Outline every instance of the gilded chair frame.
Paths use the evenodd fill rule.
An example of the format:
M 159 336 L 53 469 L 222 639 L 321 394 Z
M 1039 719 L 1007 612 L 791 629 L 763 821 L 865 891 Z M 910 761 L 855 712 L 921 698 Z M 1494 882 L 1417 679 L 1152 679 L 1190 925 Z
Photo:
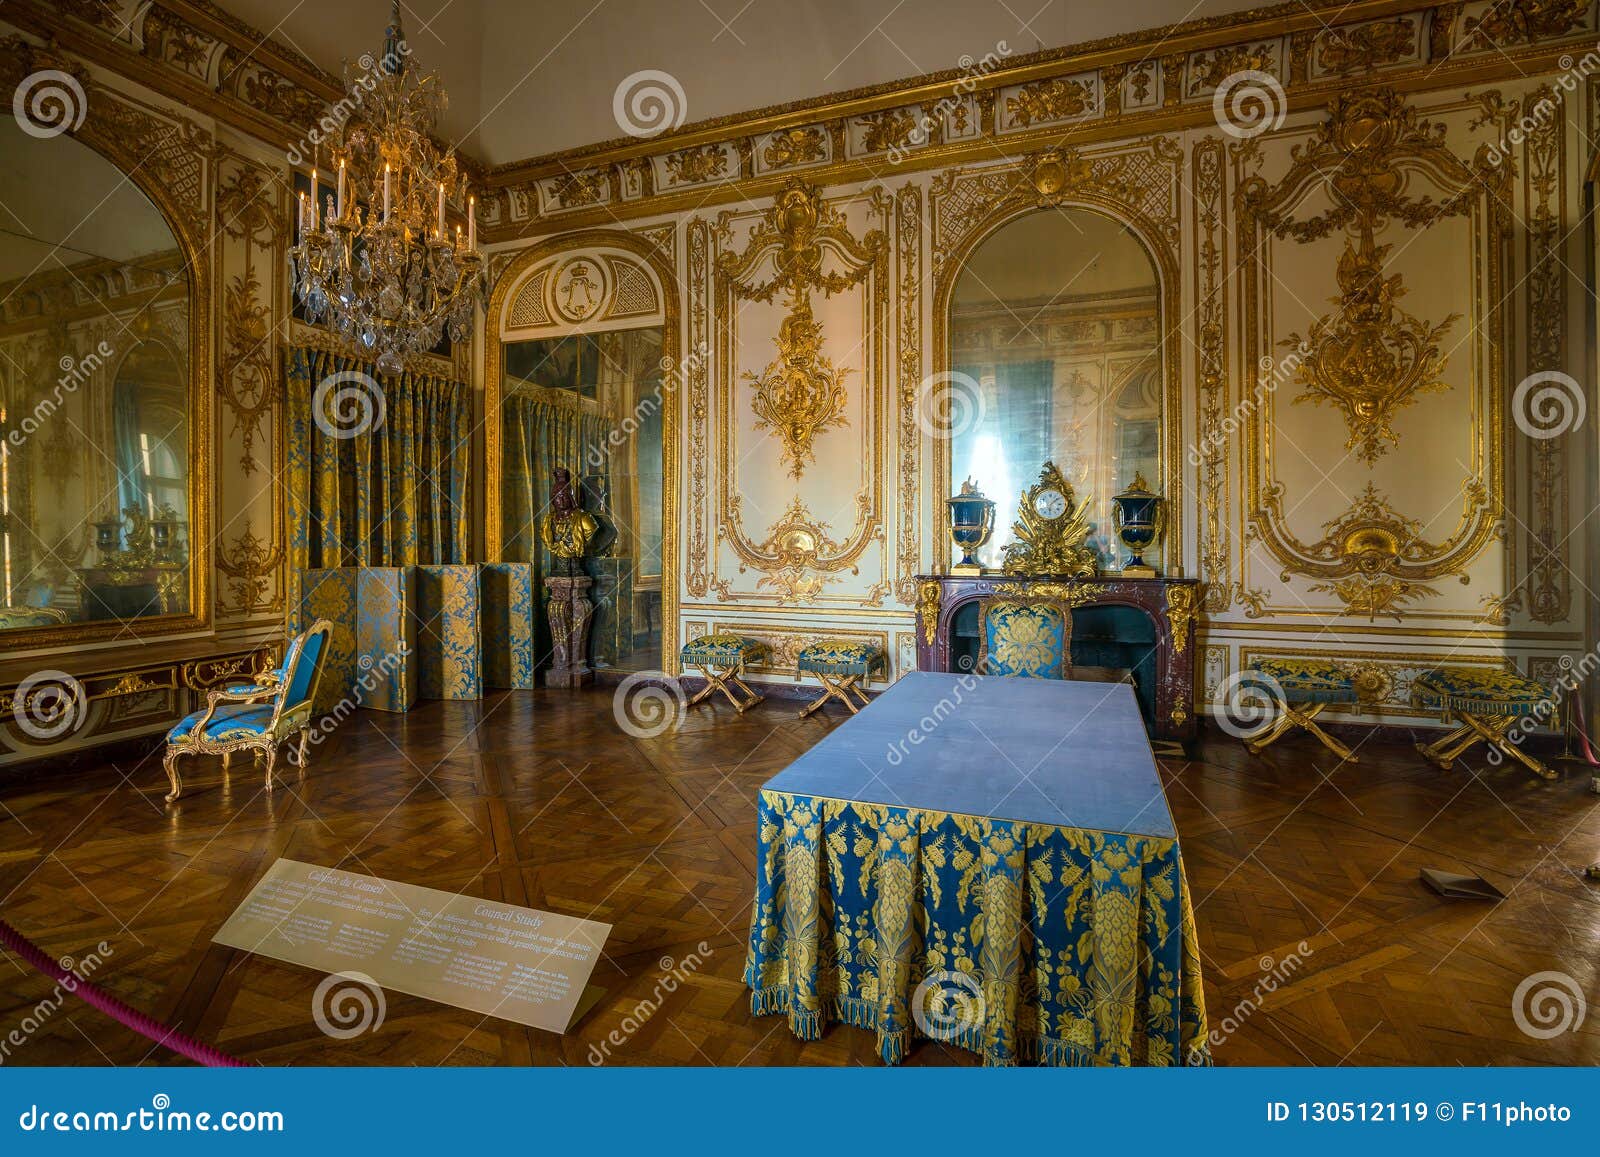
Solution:
M 626 251 L 650 272 L 661 304 L 662 364 L 680 366 L 681 308 L 677 273 L 648 239 L 627 230 L 597 228 L 574 231 L 549 238 L 518 252 L 494 281 L 485 314 L 484 367 L 484 561 L 503 562 L 504 538 L 501 469 L 503 458 L 503 361 L 512 304 L 533 269 L 557 257 L 599 247 Z M 662 495 L 661 654 L 664 674 L 675 677 L 679 672 L 677 639 L 679 611 L 679 480 L 681 467 L 680 424 L 682 393 L 672 372 L 663 374 L 662 439 Z M 566 332 L 589 332 L 606 328 L 602 321 L 569 328 Z
M 192 131 L 193 125 L 172 118 L 171 113 L 96 83 L 81 65 L 50 47 L 32 47 L 0 69 L 0 79 L 8 83 L 33 70 L 55 68 L 72 74 L 87 95 L 82 123 L 65 133 L 110 162 L 160 212 L 182 255 L 188 292 L 187 437 L 188 540 L 191 545 L 186 578 L 188 610 L 126 619 L 70 623 L 8 630 L 0 637 L 7 649 L 70 649 L 86 642 L 126 637 L 129 623 L 136 623 L 140 639 L 209 629 L 212 622 L 212 564 L 202 548 L 213 541 L 212 463 L 215 459 L 212 401 L 212 238 L 208 232 L 208 199 L 191 207 L 161 175 L 164 170 L 149 163 L 160 146 Z M 209 160 L 201 159 L 205 189 L 213 178 Z M 198 152 L 202 143 L 196 139 L 191 146 Z
M 177 760 L 184 755 L 221 755 L 225 772 L 230 768 L 233 753 L 252 750 L 257 759 L 265 758 L 265 791 L 273 791 L 277 748 L 287 738 L 279 735 L 288 691 L 296 672 L 286 662 L 282 668 L 261 673 L 251 685 L 236 685 L 207 692 L 207 710 L 190 730 L 192 738 L 179 745 L 169 743 L 163 762 L 171 788 L 165 802 L 172 803 L 182 795 L 182 783 L 177 771 Z M 298 767 L 304 770 L 311 727 L 334 626 L 328 619 L 317 619 L 288 649 L 293 652 L 295 665 L 306 661 L 307 641 L 320 633 L 324 642 L 315 659 L 316 665 L 304 699 L 293 706 L 305 705 L 306 713 L 298 732 Z M 220 705 L 262 703 L 276 698 L 270 723 L 259 733 L 217 741 L 205 738 L 206 730 Z
M 992 607 L 998 605 L 1029 607 L 1039 606 L 1053 608 L 1063 616 L 1064 624 L 1061 679 L 1069 681 L 1072 677 L 1071 641 L 1073 629 L 1072 608 L 1066 601 L 1051 597 L 1007 596 L 999 597 L 986 597 L 979 600 L 978 629 L 979 639 L 978 674 L 989 674 L 989 647 L 988 616 Z

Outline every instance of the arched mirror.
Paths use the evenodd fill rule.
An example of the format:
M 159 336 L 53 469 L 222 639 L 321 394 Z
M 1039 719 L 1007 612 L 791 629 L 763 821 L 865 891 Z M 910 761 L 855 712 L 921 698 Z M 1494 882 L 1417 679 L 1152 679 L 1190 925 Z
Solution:
M 1107 571 L 1119 566 L 1122 555 L 1112 528 L 1110 499 L 1141 475 L 1155 487 L 1162 486 L 1161 453 L 1164 383 L 1158 270 L 1144 244 L 1129 228 L 1107 215 L 1079 206 L 1032 212 L 999 227 L 975 247 L 960 270 L 949 299 L 948 344 L 953 390 L 977 392 L 960 411 L 970 417 L 955 424 L 950 449 L 949 494 L 970 478 L 996 503 L 994 532 L 978 556 L 984 567 L 998 567 L 1016 517 L 1020 493 L 1037 481 L 1042 464 L 1053 460 L 1091 511 L 1094 530 L 1089 542 Z M 1160 550 L 1145 555 L 1157 562 Z
M 164 214 L 127 175 L 89 145 L 68 135 L 40 138 L 7 117 L 0 121 L 0 203 L 6 206 L 9 227 L 0 231 L 0 631 L 7 633 L 0 647 L 22 645 L 66 631 L 90 635 L 117 633 L 128 621 L 168 618 L 175 629 L 192 621 L 195 599 L 189 544 L 195 508 L 191 279 L 183 248 Z

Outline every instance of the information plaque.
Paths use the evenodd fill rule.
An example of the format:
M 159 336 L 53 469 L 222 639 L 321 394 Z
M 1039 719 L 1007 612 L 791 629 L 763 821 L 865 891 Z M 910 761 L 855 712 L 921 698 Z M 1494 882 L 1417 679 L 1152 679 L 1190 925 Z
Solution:
M 361 973 L 382 987 L 558 1033 L 568 1029 L 611 926 L 598 922 L 279 858 L 213 938 L 216 943 L 329 973 Z

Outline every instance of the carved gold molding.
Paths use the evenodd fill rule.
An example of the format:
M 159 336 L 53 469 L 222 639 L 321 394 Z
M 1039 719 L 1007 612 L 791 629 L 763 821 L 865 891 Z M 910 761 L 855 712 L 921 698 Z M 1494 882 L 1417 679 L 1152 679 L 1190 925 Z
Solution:
M 898 416 L 898 488 L 900 528 L 896 551 L 897 570 L 896 599 L 909 606 L 915 595 L 915 575 L 921 567 L 921 524 L 919 504 L 921 485 L 922 440 L 917 419 L 918 396 L 923 374 L 922 261 L 923 196 L 921 186 L 909 183 L 895 194 L 896 253 L 898 262 L 899 382 L 896 409 Z
M 710 514 L 710 455 L 709 432 L 712 410 L 709 369 L 702 357 L 689 366 L 687 411 L 688 527 L 684 586 L 691 596 L 704 597 L 712 578 L 709 525 Z M 708 348 L 710 325 L 709 299 L 711 251 L 710 226 L 698 216 L 686 224 L 688 319 L 691 347 L 700 351 Z
M 876 274 L 881 293 L 887 269 L 887 236 L 880 230 L 871 230 L 857 243 L 838 209 L 824 201 L 817 189 L 796 176 L 786 184 L 760 222 L 750 231 L 744 253 L 720 252 L 715 266 L 719 297 L 768 303 L 781 294 L 787 296 L 788 310 L 775 338 L 777 357 L 759 374 L 746 371 L 742 378 L 752 386 L 752 404 L 758 427 L 778 436 L 790 474 L 798 480 L 814 457 L 814 439 L 827 430 L 847 426 L 848 392 L 843 382 L 849 371 L 836 368 L 823 349 L 823 330 L 812 314 L 811 293 L 816 290 L 830 297 L 854 288 Z M 830 253 L 845 263 L 843 272 L 824 269 Z M 757 275 L 770 257 L 775 273 L 766 279 Z
M 1328 403 L 1342 410 L 1350 435 L 1344 447 L 1369 465 L 1400 441 L 1390 425 L 1394 412 L 1413 403 L 1417 394 L 1447 390 L 1449 385 L 1441 378 L 1447 359 L 1439 347 L 1461 315 L 1453 312 L 1435 325 L 1414 317 L 1395 303 L 1405 292 L 1401 275 L 1384 276 L 1384 262 L 1392 246 L 1374 244 L 1370 226 L 1364 227 L 1359 246 L 1348 241 L 1335 273 L 1341 293 L 1332 300 L 1337 309 L 1316 319 L 1305 336 L 1292 332 L 1278 344 L 1284 349 L 1302 351 L 1294 380 L 1303 388 L 1293 402 Z
M 222 339 L 218 368 L 218 397 L 231 414 L 242 445 L 240 468 L 248 476 L 256 470 L 255 443 L 263 435 L 262 427 L 273 415 L 285 396 L 277 364 L 272 318 L 276 295 L 264 294 L 256 269 L 255 256 L 257 249 L 268 254 L 270 279 L 284 266 L 289 216 L 283 185 L 270 181 L 265 170 L 232 156 L 233 165 L 217 189 L 216 216 L 218 231 L 243 245 L 243 270 L 228 280 L 224 286 Z
M 1285 91 L 1289 113 L 1319 107 L 1354 80 L 1380 76 L 1394 89 L 1412 91 L 1493 83 L 1564 67 L 1561 49 L 1576 50 L 1595 22 L 1577 0 L 1505 0 L 1492 6 L 1493 18 L 1519 30 L 1491 45 L 1477 24 L 1491 10 L 1448 0 L 1407 4 L 1378 0 L 1317 4 L 1314 0 L 1197 21 L 998 60 L 990 67 L 945 72 L 692 124 L 654 139 L 613 141 L 498 166 L 488 175 L 498 190 L 484 227 L 494 237 L 557 229 L 566 215 L 578 226 L 599 218 L 692 210 L 713 201 L 745 200 L 774 193 L 793 142 L 804 141 L 809 176 L 829 186 L 878 177 L 885 151 L 910 171 L 978 164 L 1002 150 L 1009 155 L 1059 144 L 1067 128 L 1075 145 L 1216 127 L 1211 97 L 1228 73 L 1253 67 L 1274 76 Z M 565 174 L 595 169 L 612 172 L 614 187 L 630 190 L 607 204 L 541 214 L 527 189 Z M 677 155 L 710 156 L 719 153 L 730 161 L 725 172 L 697 174 L 697 182 L 629 181 L 632 170 L 656 171 Z M 929 112 L 950 108 L 952 91 L 962 95 L 943 118 Z M 773 163 L 749 164 L 773 148 Z M 734 172 L 734 157 L 745 158 L 744 172 Z
M 827 524 L 816 518 L 797 496 L 770 528 L 767 537 L 753 548 L 748 557 L 741 557 L 740 572 L 752 567 L 765 572 L 756 589 L 770 588 L 780 594 L 785 602 L 800 603 L 813 601 L 838 572 L 848 567 L 853 574 L 860 572 L 855 563 L 868 540 L 860 540 L 853 557 L 847 557 L 840 544 L 829 535 Z
M 1548 85 L 1529 92 L 1507 114 L 1519 122 L 1524 109 L 1541 109 L 1525 142 L 1522 171 L 1524 192 L 1527 277 L 1525 288 L 1528 373 L 1567 370 L 1567 266 L 1562 253 L 1568 236 L 1565 152 L 1566 110 L 1558 92 Z M 1529 454 L 1526 473 L 1531 508 L 1524 540 L 1527 549 L 1526 612 L 1537 623 L 1555 623 L 1567 620 L 1572 605 L 1572 569 L 1568 564 L 1571 510 L 1566 438 L 1523 439 Z M 1545 4 L 1545 14 L 1564 20 L 1573 15 L 1570 5 Z M 1513 581 L 1511 587 L 1520 593 L 1524 584 Z
M 1041 147 L 1070 125 L 1078 142 L 1214 126 L 1211 99 L 1219 63 L 1264 61 L 1277 69 L 1293 111 L 1317 106 L 1349 77 L 1380 73 L 1396 88 L 1418 89 L 1498 82 L 1557 67 L 1563 49 L 1586 37 L 1593 23 L 1584 0 L 1504 0 L 1462 19 L 1459 0 L 1403 4 L 1390 0 L 1296 0 L 1273 7 L 1209 18 L 1000 59 L 993 68 L 955 70 L 708 120 L 647 140 L 627 138 L 487 168 L 463 156 L 476 185 L 493 182 L 480 202 L 480 235 L 492 243 L 563 225 L 572 228 L 705 205 L 708 192 L 727 202 L 775 190 L 771 176 L 755 188 L 716 189 L 716 181 L 781 172 L 786 163 L 817 165 L 829 185 L 872 176 L 881 167 L 882 151 L 849 152 L 843 143 L 882 122 L 938 106 L 960 88 L 959 117 L 976 108 L 976 126 L 907 137 L 896 158 L 918 169 L 973 163 L 993 154 L 1002 135 L 1009 151 Z M 301 136 L 345 94 L 336 77 L 207 0 L 170 0 L 140 5 L 132 24 L 96 0 L 10 0 L 7 20 L 278 148 Z M 675 161 L 680 172 L 704 167 L 703 182 L 672 187 L 668 159 L 719 156 L 732 172 L 716 173 L 717 161 Z M 1029 106 L 1029 127 L 1006 129 L 1004 96 Z M 1081 110 L 1065 95 L 1076 82 L 1100 97 Z M 766 168 L 750 171 L 750 160 L 766 147 L 779 150 Z M 559 186 L 569 194 L 548 199 L 543 190 Z M 875 144 L 904 137 L 891 131 Z
M 1227 304 L 1221 278 L 1223 256 L 1226 171 L 1222 141 L 1212 138 L 1197 142 L 1193 148 L 1191 186 L 1196 217 L 1194 233 L 1198 340 L 1197 352 L 1198 422 L 1200 438 L 1195 454 L 1201 500 L 1201 520 L 1199 548 L 1200 573 L 1204 583 L 1204 609 L 1211 614 L 1224 613 L 1232 604 L 1226 497 L 1229 450 L 1239 444 L 1225 423 L 1229 396 L 1226 358 Z

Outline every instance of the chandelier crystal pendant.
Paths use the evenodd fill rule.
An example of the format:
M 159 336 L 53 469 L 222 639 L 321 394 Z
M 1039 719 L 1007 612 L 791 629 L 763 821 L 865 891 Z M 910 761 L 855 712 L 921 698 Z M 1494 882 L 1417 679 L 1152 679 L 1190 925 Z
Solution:
M 383 55 L 354 80 L 345 68 L 346 93 L 332 142 L 338 192 L 319 205 L 316 169 L 312 169 L 312 197 L 299 199 L 300 242 L 288 251 L 298 296 L 313 323 L 327 323 L 346 344 L 390 375 L 403 372 L 406 356 L 433 350 L 446 332 L 456 343 L 468 337 L 475 309 L 484 299 L 483 259 L 476 245 L 475 198 L 467 195 L 453 152 L 436 145 L 432 133 L 447 100 L 436 73 L 418 75 L 401 29 L 400 4 L 394 2 Z M 446 225 L 447 202 L 464 202 L 468 231 Z

